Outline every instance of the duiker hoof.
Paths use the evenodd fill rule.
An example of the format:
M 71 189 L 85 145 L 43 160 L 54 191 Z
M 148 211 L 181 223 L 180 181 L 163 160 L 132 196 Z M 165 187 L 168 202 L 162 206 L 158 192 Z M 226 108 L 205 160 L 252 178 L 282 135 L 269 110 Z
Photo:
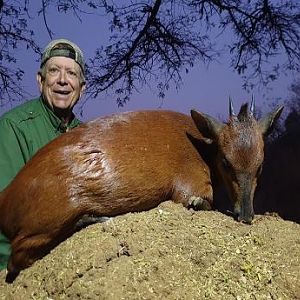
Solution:
M 188 208 L 193 208 L 195 210 L 210 210 L 212 209 L 211 205 L 208 200 L 204 199 L 200 197 L 199 197 L 194 196 L 190 197 L 188 204 Z

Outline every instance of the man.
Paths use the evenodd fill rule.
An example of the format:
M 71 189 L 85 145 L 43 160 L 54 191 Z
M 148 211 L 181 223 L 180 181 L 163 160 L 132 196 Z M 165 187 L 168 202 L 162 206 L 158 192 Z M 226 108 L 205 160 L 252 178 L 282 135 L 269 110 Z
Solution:
M 59 39 L 49 43 L 43 52 L 40 69 L 37 75 L 37 80 L 41 95 L 39 98 L 31 100 L 15 108 L 3 115 L 0 119 L 0 192 L 6 187 L 25 164 L 39 149 L 61 134 L 79 125 L 80 121 L 73 115 L 73 108 L 81 96 L 85 88 L 84 65 L 84 61 L 82 52 L 76 44 L 64 39 Z M 0 233 L 0 270 L 6 268 L 10 252 L 10 246 L 9 241 Z

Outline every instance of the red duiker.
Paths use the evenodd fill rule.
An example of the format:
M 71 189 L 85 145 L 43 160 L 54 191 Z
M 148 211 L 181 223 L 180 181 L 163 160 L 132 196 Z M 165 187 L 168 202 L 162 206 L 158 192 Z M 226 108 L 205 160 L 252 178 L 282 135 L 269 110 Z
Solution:
M 247 223 L 251 222 L 254 213 L 252 203 L 257 177 L 261 169 L 263 158 L 263 138 L 280 114 L 282 107 L 258 122 L 254 118 L 252 112 L 248 113 L 247 105 L 243 105 L 237 117 L 231 112 L 228 124 L 223 124 L 204 114 L 192 110 L 192 118 L 181 113 L 166 111 L 153 111 L 131 112 L 96 119 L 62 135 L 37 152 L 35 156 L 28 162 L 11 183 L 0 195 L 0 230 L 11 240 L 12 250 L 8 265 L 7 282 L 12 282 L 22 269 L 29 267 L 35 261 L 41 258 L 62 241 L 72 235 L 78 228 L 99 220 L 104 216 L 109 217 L 136 211 L 148 210 L 169 199 L 195 209 L 211 209 L 213 200 L 213 191 L 210 167 L 201 156 L 201 146 L 211 143 L 217 145 L 217 154 L 209 153 L 217 163 L 218 170 L 231 194 L 238 219 Z
M 198 128 L 207 139 L 205 140 L 209 143 L 215 144 L 216 150 L 214 155 L 215 165 L 210 167 L 221 179 L 228 191 L 234 207 L 234 213 L 238 221 L 247 223 L 251 223 L 254 217 L 253 202 L 254 193 L 257 185 L 257 180 L 262 170 L 262 166 L 264 158 L 264 137 L 269 134 L 272 130 L 283 109 L 281 106 L 258 121 L 254 118 L 254 101 L 253 98 L 248 111 L 248 104 L 242 105 L 238 115 L 234 114 L 231 99 L 229 102 L 229 119 L 228 123 L 224 124 L 209 116 L 192 111 L 192 117 Z

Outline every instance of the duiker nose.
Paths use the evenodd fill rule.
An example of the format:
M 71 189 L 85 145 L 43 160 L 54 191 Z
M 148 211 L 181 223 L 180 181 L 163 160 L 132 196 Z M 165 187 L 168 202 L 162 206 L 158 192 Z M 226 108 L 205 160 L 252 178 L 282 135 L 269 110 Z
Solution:
M 252 224 L 253 218 L 254 218 L 254 214 L 252 213 L 246 213 L 245 215 L 242 211 L 241 213 L 237 215 L 237 220 L 240 222 L 247 224 Z

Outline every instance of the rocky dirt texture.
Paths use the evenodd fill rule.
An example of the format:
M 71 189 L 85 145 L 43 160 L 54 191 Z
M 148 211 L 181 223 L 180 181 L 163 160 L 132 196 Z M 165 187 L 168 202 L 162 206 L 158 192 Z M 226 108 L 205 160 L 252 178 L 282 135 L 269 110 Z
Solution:
M 93 225 L 80 231 L 54 249 L 51 253 L 20 274 L 13 284 L 5 284 L 5 271 L 0 272 L 0 299 L 139 299 L 227 299 L 234 299 L 238 300 L 249 299 L 300 299 L 300 225 L 275 216 L 265 215 L 256 217 L 252 225 L 240 224 L 230 217 L 217 211 L 203 212 L 194 212 L 171 202 L 166 202 L 148 212 L 132 213 L 117 217 L 105 223 Z

